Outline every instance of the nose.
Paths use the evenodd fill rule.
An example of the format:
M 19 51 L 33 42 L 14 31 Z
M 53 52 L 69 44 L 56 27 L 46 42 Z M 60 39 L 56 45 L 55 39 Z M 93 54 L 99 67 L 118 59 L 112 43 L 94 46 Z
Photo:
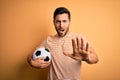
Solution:
M 63 22 L 60 22 L 60 27 L 63 27 Z

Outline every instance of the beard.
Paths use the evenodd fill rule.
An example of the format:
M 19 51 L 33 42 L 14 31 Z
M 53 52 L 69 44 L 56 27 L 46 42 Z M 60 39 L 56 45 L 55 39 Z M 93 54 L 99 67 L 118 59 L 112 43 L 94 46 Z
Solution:
M 68 27 L 65 29 L 60 28 L 58 29 L 56 28 L 57 33 L 59 37 L 64 37 L 68 32 L 69 31 L 69 27 Z

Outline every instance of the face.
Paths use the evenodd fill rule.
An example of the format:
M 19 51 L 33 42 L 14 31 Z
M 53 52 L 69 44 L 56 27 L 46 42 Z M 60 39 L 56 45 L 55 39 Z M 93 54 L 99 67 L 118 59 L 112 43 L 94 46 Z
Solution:
M 55 17 L 54 24 L 56 30 L 59 37 L 64 37 L 68 32 L 69 31 L 69 27 L 70 21 L 67 13 L 62 13 L 64 14 L 59 14 Z

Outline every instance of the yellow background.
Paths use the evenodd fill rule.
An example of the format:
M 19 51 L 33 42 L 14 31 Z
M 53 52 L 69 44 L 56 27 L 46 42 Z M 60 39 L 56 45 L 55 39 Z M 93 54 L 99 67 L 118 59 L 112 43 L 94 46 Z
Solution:
M 54 11 L 56 7 L 63 6 L 67 7 L 71 12 L 72 18 L 70 29 L 71 32 L 74 32 L 81 33 L 87 37 L 87 39 L 96 51 L 99 57 L 99 63 L 97 64 L 90 65 L 84 62 L 83 63 L 81 70 L 81 79 L 84 80 L 120 80 L 120 0 L 0 0 L 0 80 L 45 80 L 48 69 L 37 69 L 30 67 L 26 60 L 28 55 L 28 54 L 32 53 L 37 46 L 49 35 L 52 35 L 56 33 L 54 29 L 53 20 L 53 11 Z M 75 73 L 70 73 L 73 74 Z

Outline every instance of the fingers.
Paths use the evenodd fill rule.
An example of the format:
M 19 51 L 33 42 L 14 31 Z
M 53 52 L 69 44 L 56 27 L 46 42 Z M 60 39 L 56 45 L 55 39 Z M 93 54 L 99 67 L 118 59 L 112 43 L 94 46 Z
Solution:
M 86 46 L 86 50 L 88 53 L 89 49 L 89 45 L 87 41 Z
M 41 64 L 40 68 L 44 68 L 50 65 L 52 63 L 48 62 L 45 62 Z
M 77 38 L 73 39 L 72 40 L 73 52 L 78 51 L 80 51 L 81 47 L 81 40 L 78 36 Z
M 81 49 L 85 49 L 85 40 L 84 42 L 83 38 L 81 38 L 77 37 L 76 39 L 72 39 L 73 50 L 74 49 L 76 48 Z
M 35 59 L 37 60 L 34 60 L 41 64 L 49 64 L 51 62 L 47 61 L 44 61 L 45 58 L 43 57 L 39 58 Z
M 76 39 L 72 39 L 72 41 L 73 51 L 77 50 L 76 49 L 80 51 L 81 50 L 83 50 L 88 51 L 89 47 L 89 46 L 88 42 L 84 42 L 86 41 L 82 38 L 77 37 Z
M 43 60 L 46 58 L 44 57 L 40 57 L 34 60 L 38 61 Z
M 75 57 L 74 53 L 72 54 L 64 52 L 63 53 L 64 55 L 72 58 L 75 59 Z
M 77 39 L 76 37 L 78 49 L 82 48 L 81 47 L 81 41 L 78 36 Z
M 85 43 L 82 37 L 81 40 L 81 48 L 82 50 L 85 49 Z
M 76 40 L 74 39 L 72 39 L 72 42 L 73 48 L 77 48 Z
M 65 55 L 71 57 L 73 57 L 73 54 L 68 53 L 64 52 L 62 53 Z
M 46 64 L 50 64 L 49 60 L 48 62 L 46 61 L 47 62 L 44 61 L 41 63 Z
M 73 51 L 74 53 L 77 47 L 77 44 L 75 39 L 72 39 L 72 41 Z
M 67 53 L 63 52 L 64 54 L 65 55 L 72 58 L 73 59 L 80 61 L 82 60 L 82 57 L 79 55 Z
M 44 61 L 45 57 L 40 57 L 34 60 L 36 62 L 43 63 L 48 61 Z

